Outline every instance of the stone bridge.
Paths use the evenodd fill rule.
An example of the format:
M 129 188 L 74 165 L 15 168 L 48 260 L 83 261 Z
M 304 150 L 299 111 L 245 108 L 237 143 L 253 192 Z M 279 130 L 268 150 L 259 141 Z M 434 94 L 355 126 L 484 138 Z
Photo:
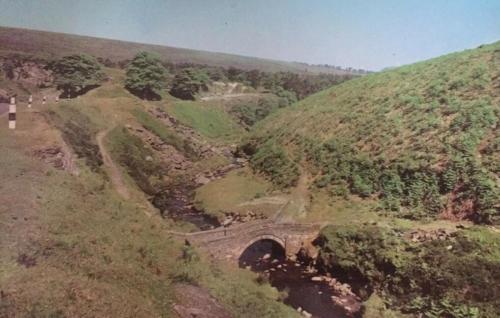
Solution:
M 189 233 L 184 233 L 172 232 L 176 237 L 183 238 L 191 244 L 205 251 L 215 258 L 229 260 L 237 263 L 239 258 L 248 247 L 259 240 L 271 240 L 279 244 L 285 251 L 286 255 L 296 254 L 302 246 L 310 251 L 313 247 L 311 243 L 317 237 L 322 226 L 321 224 L 305 223 L 280 223 L 273 220 L 259 220 L 244 223 L 225 228 L 221 228 L 205 231 Z

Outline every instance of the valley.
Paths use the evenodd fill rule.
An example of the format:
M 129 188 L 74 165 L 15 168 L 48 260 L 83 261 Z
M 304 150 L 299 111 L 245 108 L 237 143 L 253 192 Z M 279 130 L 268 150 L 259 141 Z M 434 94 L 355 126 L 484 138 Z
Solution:
M 180 53 L 170 60 L 144 52 L 132 57 L 126 49 L 114 51 L 107 65 L 90 56 L 70 55 L 95 68 L 95 78 L 86 78 L 87 85 L 72 87 L 64 81 L 66 61 L 49 49 L 40 55 L 11 40 L 1 54 L 1 78 L 0 131 L 0 317 L 399 317 L 459 317 L 494 317 L 500 315 L 500 148 L 500 42 L 373 74 L 305 74 L 286 63 L 264 61 L 254 69 L 254 60 L 241 69 L 233 67 L 234 56 L 224 58 L 214 53 L 197 59 Z M 75 51 L 88 42 L 96 43 L 85 51 L 104 59 L 101 40 L 70 38 L 64 41 Z M 17 108 L 17 129 L 8 129 L 6 113 L 9 97 L 15 97 Z M 142 83 L 144 70 L 157 75 L 160 89 Z M 120 49 L 132 44 L 109 42 Z M 26 107 L 30 94 L 33 98 L 33 108 Z M 11 31 L 2 27 L 0 39 Z M 45 43 L 51 34 L 36 39 Z

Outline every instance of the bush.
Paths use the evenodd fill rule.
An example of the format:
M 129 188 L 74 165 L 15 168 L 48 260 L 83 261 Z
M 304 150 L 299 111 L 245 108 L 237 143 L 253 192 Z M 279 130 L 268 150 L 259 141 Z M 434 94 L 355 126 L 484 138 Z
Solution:
M 500 254 L 500 238 L 495 234 L 484 232 L 485 230 L 473 230 L 458 232 L 453 240 L 442 241 L 437 239 L 420 244 L 413 244 L 405 241 L 399 231 L 371 225 L 346 225 L 344 226 L 329 226 L 323 229 L 317 242 L 320 248 L 319 261 L 325 270 L 331 272 L 342 281 L 348 282 L 366 298 L 373 290 L 385 297 L 386 303 L 407 313 L 423 313 L 425 317 L 497 317 L 500 313 L 500 260 L 495 256 Z
M 285 151 L 271 140 L 260 146 L 250 160 L 252 167 L 268 175 L 275 184 L 281 188 L 291 187 L 296 184 L 299 176 L 299 171 L 297 165 L 292 161 L 289 158 Z
M 208 90 L 208 84 L 210 83 L 210 79 L 208 75 L 205 70 L 203 70 L 192 68 L 188 68 L 183 70 L 180 74 L 176 75 L 173 80 L 172 87 L 170 91 L 171 95 L 184 100 L 195 100 L 196 94 L 202 91 Z

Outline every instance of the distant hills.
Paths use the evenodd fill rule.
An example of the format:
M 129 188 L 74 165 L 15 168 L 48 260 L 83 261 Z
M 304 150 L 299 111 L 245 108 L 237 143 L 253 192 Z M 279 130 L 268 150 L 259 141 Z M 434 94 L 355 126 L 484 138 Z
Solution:
M 312 65 L 296 62 L 289 62 L 228 54 L 195 50 L 165 46 L 122 41 L 84 36 L 7 27 L 0 27 L 0 54 L 17 53 L 30 54 L 41 57 L 50 58 L 75 53 L 86 53 L 102 59 L 108 59 L 115 63 L 131 59 L 138 51 L 146 51 L 158 53 L 163 61 L 173 63 L 190 63 L 224 67 L 233 67 L 245 70 L 255 69 L 270 72 L 288 71 L 297 73 L 364 74 L 365 72 L 357 70 L 323 65 Z

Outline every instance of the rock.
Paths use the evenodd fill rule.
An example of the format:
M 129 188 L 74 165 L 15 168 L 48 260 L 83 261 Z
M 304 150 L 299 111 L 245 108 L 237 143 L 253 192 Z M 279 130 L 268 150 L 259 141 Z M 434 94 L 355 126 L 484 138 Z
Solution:
M 146 156 L 145 160 L 148 161 L 153 161 L 153 158 L 150 156 Z
M 323 281 L 323 278 L 320 276 L 313 276 L 315 277 L 311 277 L 311 281 L 317 281 L 315 282 Z
M 271 254 L 269 253 L 265 254 L 262 258 L 262 260 L 266 260 L 271 258 Z
M 312 317 L 312 314 L 308 313 L 307 311 L 303 310 L 302 313 L 303 316 L 308 318 Z
M 9 103 L 10 101 L 10 97 L 7 91 L 3 89 L 0 89 L 0 103 Z
M 453 246 L 451 245 L 449 245 L 445 248 L 448 250 L 452 250 L 453 248 Z
M 302 312 L 302 308 L 300 307 L 298 307 L 297 310 L 300 314 Z
M 197 177 L 195 181 L 197 184 L 204 185 L 210 182 L 210 179 L 202 175 L 201 175 Z

